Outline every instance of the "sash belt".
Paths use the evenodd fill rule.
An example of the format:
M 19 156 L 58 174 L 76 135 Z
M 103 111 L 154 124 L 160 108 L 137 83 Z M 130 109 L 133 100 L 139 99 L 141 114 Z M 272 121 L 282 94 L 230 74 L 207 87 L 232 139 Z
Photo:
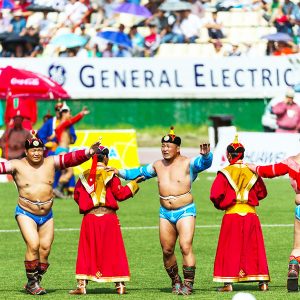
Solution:
M 100 206 L 98 207 L 93 208 L 87 213 L 90 214 L 116 214 L 116 211 L 113 209 L 108 207 Z
M 246 203 L 238 203 L 230 207 L 226 210 L 225 214 L 236 214 L 234 213 L 243 214 L 252 213 L 256 213 L 255 207 L 250 205 Z

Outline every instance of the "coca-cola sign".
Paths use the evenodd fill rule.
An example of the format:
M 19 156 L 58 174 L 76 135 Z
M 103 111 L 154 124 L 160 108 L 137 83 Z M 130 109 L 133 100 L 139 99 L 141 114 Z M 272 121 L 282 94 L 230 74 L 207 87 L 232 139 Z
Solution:
M 24 79 L 12 78 L 10 83 L 13 85 L 28 86 L 38 86 L 39 84 L 39 79 L 37 78 L 28 78 Z

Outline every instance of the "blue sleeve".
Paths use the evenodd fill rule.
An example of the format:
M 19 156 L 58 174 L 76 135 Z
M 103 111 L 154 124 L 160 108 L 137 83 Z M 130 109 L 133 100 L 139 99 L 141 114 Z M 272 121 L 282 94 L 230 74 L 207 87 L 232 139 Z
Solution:
M 140 176 L 144 176 L 146 180 L 157 176 L 152 164 L 149 164 L 141 167 L 129 169 L 125 169 L 119 170 L 119 176 L 124 179 L 127 180 L 132 180 Z
M 196 157 L 192 158 L 190 162 L 190 173 L 193 181 L 195 180 L 199 172 L 203 171 L 209 168 L 212 164 L 213 155 L 210 151 L 206 156 L 201 155 Z
M 46 143 L 48 142 L 47 137 L 51 136 L 52 134 L 52 124 L 53 120 L 52 118 L 48 120 L 47 120 L 38 131 L 37 136 L 44 142 L 42 143 Z
M 70 134 L 72 138 L 72 144 L 76 142 L 77 137 L 75 131 L 75 129 L 73 125 L 72 124 L 69 128 Z

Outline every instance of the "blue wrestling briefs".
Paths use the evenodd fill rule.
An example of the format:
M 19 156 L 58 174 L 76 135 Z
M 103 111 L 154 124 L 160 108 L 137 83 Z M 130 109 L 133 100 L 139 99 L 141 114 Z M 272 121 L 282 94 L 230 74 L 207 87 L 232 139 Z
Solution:
M 196 217 L 196 208 L 194 203 L 192 203 L 174 210 L 169 210 L 161 206 L 160 207 L 160 218 L 166 219 L 167 220 L 174 224 L 176 224 L 178 220 L 185 217 L 192 216 Z
M 54 217 L 53 216 L 52 208 L 48 214 L 43 216 L 35 215 L 23 209 L 18 205 L 17 204 L 15 211 L 15 217 L 19 216 L 20 215 L 28 216 L 30 218 L 39 226 L 40 226 L 44 224 L 49 220 Z

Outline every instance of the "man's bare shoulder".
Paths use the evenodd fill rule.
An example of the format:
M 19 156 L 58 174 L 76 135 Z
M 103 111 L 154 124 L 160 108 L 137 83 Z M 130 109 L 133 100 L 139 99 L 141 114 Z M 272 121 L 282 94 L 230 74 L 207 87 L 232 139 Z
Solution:
M 177 162 L 182 163 L 189 162 L 190 160 L 190 158 L 182 155 L 179 155 L 179 157 L 178 155 L 174 161 L 175 163 L 179 163 Z
M 9 170 L 11 167 L 12 172 L 17 172 L 22 169 L 26 168 L 27 164 L 28 166 L 27 159 L 25 157 L 21 159 L 14 159 L 7 161 L 8 166 Z
M 154 168 L 158 166 L 163 164 L 163 159 L 159 159 L 161 160 L 158 160 L 153 163 L 152 164 Z
M 44 158 L 44 163 L 50 164 L 48 163 L 54 163 L 54 160 L 55 156 L 48 156 Z
M 179 158 L 178 159 L 182 161 L 190 161 L 191 158 L 190 158 L 186 156 L 181 155 L 177 157 Z
M 20 159 L 15 159 L 9 160 L 9 163 L 13 166 L 15 167 L 25 165 L 23 164 L 27 164 L 27 160 L 25 156 L 24 158 Z

